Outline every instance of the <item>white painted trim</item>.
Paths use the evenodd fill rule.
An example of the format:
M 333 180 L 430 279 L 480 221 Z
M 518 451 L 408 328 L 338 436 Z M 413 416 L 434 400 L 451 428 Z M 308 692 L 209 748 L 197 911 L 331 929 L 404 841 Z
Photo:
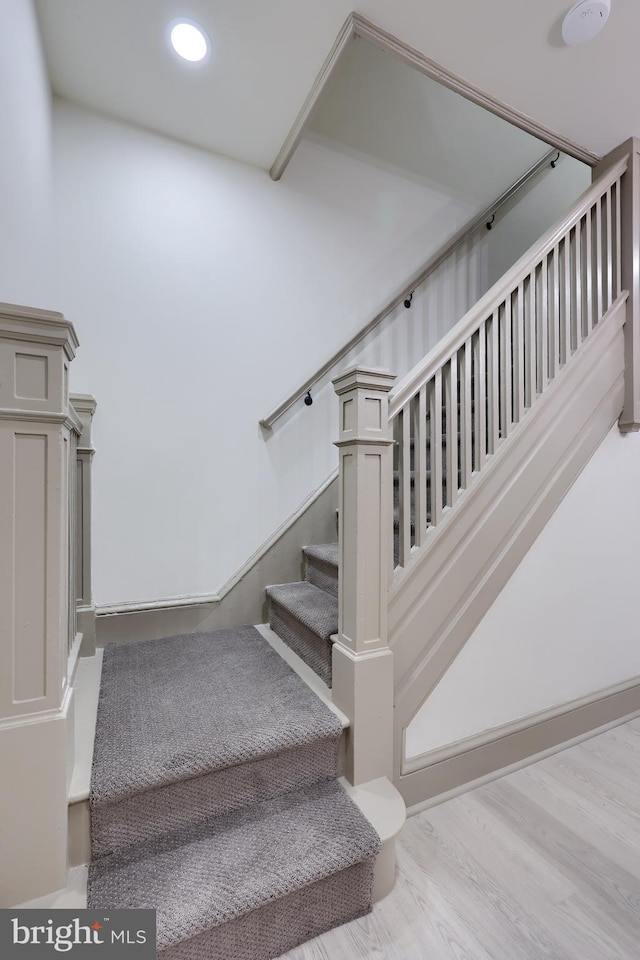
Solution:
M 497 769 L 483 776 L 461 784 L 452 789 L 407 807 L 407 817 L 413 816 L 503 777 L 522 769 L 579 744 L 626 723 L 640 716 L 640 709 L 578 735 L 549 748 L 526 757 L 519 761 Z
M 382 848 L 376 859 L 374 871 L 373 900 L 375 904 L 390 893 L 395 883 L 395 840 L 406 820 L 406 808 L 402 796 L 385 776 L 354 787 L 344 777 L 339 780 L 348 794 L 377 832 L 382 842 Z
M 67 412 L 59 412 L 43 411 L 20 409 L 0 409 L 0 420 L 17 420 L 21 422 L 34 422 L 46 425 L 61 425 L 69 430 L 73 430 L 78 434 L 81 429 L 81 424 L 79 420 L 71 409 Z
M 87 903 L 88 865 L 75 866 L 72 864 L 67 876 L 67 886 L 55 892 L 17 905 L 17 909 L 44 909 L 48 910 L 57 909 L 86 909 Z
M 271 168 L 270 175 L 273 180 L 279 180 L 291 159 L 312 117 L 316 107 L 344 54 L 353 40 L 359 38 L 370 42 L 383 51 L 394 56 L 413 68 L 494 114 L 563 152 L 591 166 L 595 166 L 601 158 L 583 146 L 579 145 L 454 74 L 440 64 L 381 28 L 358 13 L 352 12 L 343 26 Z
M 337 37 L 331 50 L 323 64 L 304 103 L 279 152 L 270 170 L 270 176 L 272 180 L 277 181 L 281 178 L 297 147 L 320 99 L 324 90 L 335 72 L 345 53 L 356 36 L 354 25 L 354 14 L 350 14 L 347 18 Z
M 298 675 L 339 719 L 345 731 L 350 725 L 350 718 L 333 703 L 331 691 L 316 673 L 266 624 L 254 624 L 255 628 L 279 655 Z
M 479 323 L 492 314 L 530 273 L 533 266 L 541 262 L 581 219 L 592 206 L 627 170 L 629 156 L 625 155 L 615 164 L 606 170 L 576 201 L 565 215 L 543 234 L 459 321 L 438 343 L 393 389 L 389 398 L 389 418 L 394 418 L 406 404 L 435 373 L 466 341 L 477 329 Z M 617 307 L 619 296 L 609 309 L 609 314 Z
M 297 508 L 251 556 L 214 594 L 196 594 L 165 598 L 152 601 L 135 601 L 112 604 L 96 605 L 96 616 L 100 617 L 148 611 L 163 610 L 179 607 L 194 606 L 219 602 L 227 595 L 268 552 L 274 545 L 296 522 L 306 511 L 328 488 L 336 479 L 339 473 L 336 468 L 323 483 L 300 504 Z
M 94 415 L 97 408 L 97 401 L 93 395 L 85 394 L 75 394 L 71 393 L 69 398 L 70 402 L 79 414 L 84 413 L 91 417 Z
M 396 579 L 390 597 L 390 640 L 396 667 L 396 776 L 402 775 L 402 733 L 466 641 L 572 483 L 619 415 L 622 403 L 624 298 L 620 298 L 607 322 L 602 320 L 582 347 L 514 431 L 511 441 L 500 449 L 456 509 L 456 522 L 442 522 L 412 563 Z
M 74 751 L 73 766 L 68 795 L 69 804 L 86 801 L 89 797 L 93 752 L 102 667 L 104 651 L 99 649 L 93 657 L 81 658 L 75 688 L 74 727 Z
M 504 102 L 454 74 L 442 65 L 389 33 L 357 13 L 352 13 L 354 35 L 373 43 L 385 52 L 389 53 L 469 100 L 563 152 L 593 167 L 601 158 L 583 146 L 579 145 Z
M 378 313 L 345 344 L 337 351 L 267 416 L 258 422 L 264 430 L 271 430 L 277 420 L 332 370 L 366 337 L 402 303 L 408 295 L 412 293 L 434 273 L 461 246 L 480 230 L 492 216 L 514 197 L 521 189 L 544 171 L 550 168 L 550 162 L 556 151 L 552 150 L 537 161 L 516 181 L 491 204 L 486 207 L 461 229 L 407 280 Z
M 404 763 L 403 773 L 410 774 L 426 767 L 523 731 L 535 725 L 559 718 L 570 712 L 592 704 L 603 699 L 626 691 L 634 687 L 640 686 L 640 676 L 636 676 L 628 680 L 538 712 L 489 729 L 480 733 L 409 758 Z
M 73 689 L 69 684 L 65 684 L 61 705 L 56 708 L 44 711 L 18 715 L 0 719 L 0 731 L 9 730 L 27 725 L 39 724 L 67 718 L 72 697 Z
M 22 341 L 53 345 L 63 348 L 68 360 L 72 360 L 79 345 L 77 335 L 72 323 L 66 319 L 62 313 L 20 305 L 2 302 L 0 306 L 0 333 L 6 337 Z
M 67 684 L 72 687 L 75 683 L 75 679 L 80 658 L 80 652 L 84 635 L 80 632 L 77 632 L 74 639 L 73 644 L 69 653 L 67 664 Z

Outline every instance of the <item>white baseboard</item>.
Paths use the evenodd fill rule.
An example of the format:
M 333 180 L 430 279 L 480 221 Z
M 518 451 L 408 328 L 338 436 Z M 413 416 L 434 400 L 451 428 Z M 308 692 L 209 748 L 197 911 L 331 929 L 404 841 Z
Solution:
M 640 676 L 567 703 L 512 722 L 406 761 L 407 773 L 396 780 L 396 784 L 412 814 L 437 804 L 605 731 L 640 715 Z

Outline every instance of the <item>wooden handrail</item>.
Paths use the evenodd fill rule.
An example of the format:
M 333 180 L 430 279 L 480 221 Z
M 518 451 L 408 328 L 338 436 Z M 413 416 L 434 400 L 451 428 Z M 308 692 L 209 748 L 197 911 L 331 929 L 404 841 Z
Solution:
M 548 152 L 533 165 L 493 203 L 482 211 L 466 225 L 439 251 L 432 257 L 412 276 L 375 317 L 371 320 L 342 347 L 335 353 L 310 377 L 266 417 L 258 421 L 263 428 L 270 429 L 278 419 L 328 373 L 411 293 L 423 282 L 468 239 L 487 222 L 491 215 L 503 206 L 541 171 L 546 168 L 557 153 L 555 149 Z
M 461 319 L 418 364 L 398 384 L 391 393 L 389 401 L 389 418 L 393 420 L 406 404 L 449 358 L 459 350 L 480 324 L 498 308 L 515 288 L 529 275 L 531 271 L 578 222 L 607 189 L 625 173 L 629 159 L 625 155 L 586 190 L 560 221 L 550 228 Z

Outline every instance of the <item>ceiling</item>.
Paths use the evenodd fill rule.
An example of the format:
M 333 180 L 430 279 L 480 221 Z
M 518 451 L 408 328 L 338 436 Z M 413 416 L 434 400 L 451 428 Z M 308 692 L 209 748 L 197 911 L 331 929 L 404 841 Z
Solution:
M 270 168 L 343 24 L 352 9 L 352 0 L 141 0 L 35 0 L 54 93 L 114 117 L 266 169 Z M 356 11 L 480 89 L 596 154 L 603 154 L 640 129 L 640 98 L 630 93 L 640 89 L 640 4 L 635 0 L 613 0 L 610 19 L 603 33 L 589 44 L 572 48 L 561 45 L 560 22 L 573 0 L 538 0 L 526 8 L 512 0 L 485 0 L 480 4 L 463 0 L 361 0 Z M 167 50 L 166 26 L 180 16 L 192 19 L 204 26 L 212 41 L 212 56 L 202 65 L 184 64 Z

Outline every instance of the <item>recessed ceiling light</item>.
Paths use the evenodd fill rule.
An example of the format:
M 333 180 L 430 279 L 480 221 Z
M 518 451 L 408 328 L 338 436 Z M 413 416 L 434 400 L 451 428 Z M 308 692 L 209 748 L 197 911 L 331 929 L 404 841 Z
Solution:
M 579 0 L 569 11 L 565 17 L 562 26 L 562 35 L 564 42 L 568 45 L 576 45 L 592 40 L 604 27 L 610 14 L 610 0 Z
M 170 28 L 170 41 L 173 48 L 180 57 L 190 62 L 200 62 L 206 57 L 209 50 L 209 42 L 203 30 L 194 23 L 186 21 L 180 21 L 174 23 Z

